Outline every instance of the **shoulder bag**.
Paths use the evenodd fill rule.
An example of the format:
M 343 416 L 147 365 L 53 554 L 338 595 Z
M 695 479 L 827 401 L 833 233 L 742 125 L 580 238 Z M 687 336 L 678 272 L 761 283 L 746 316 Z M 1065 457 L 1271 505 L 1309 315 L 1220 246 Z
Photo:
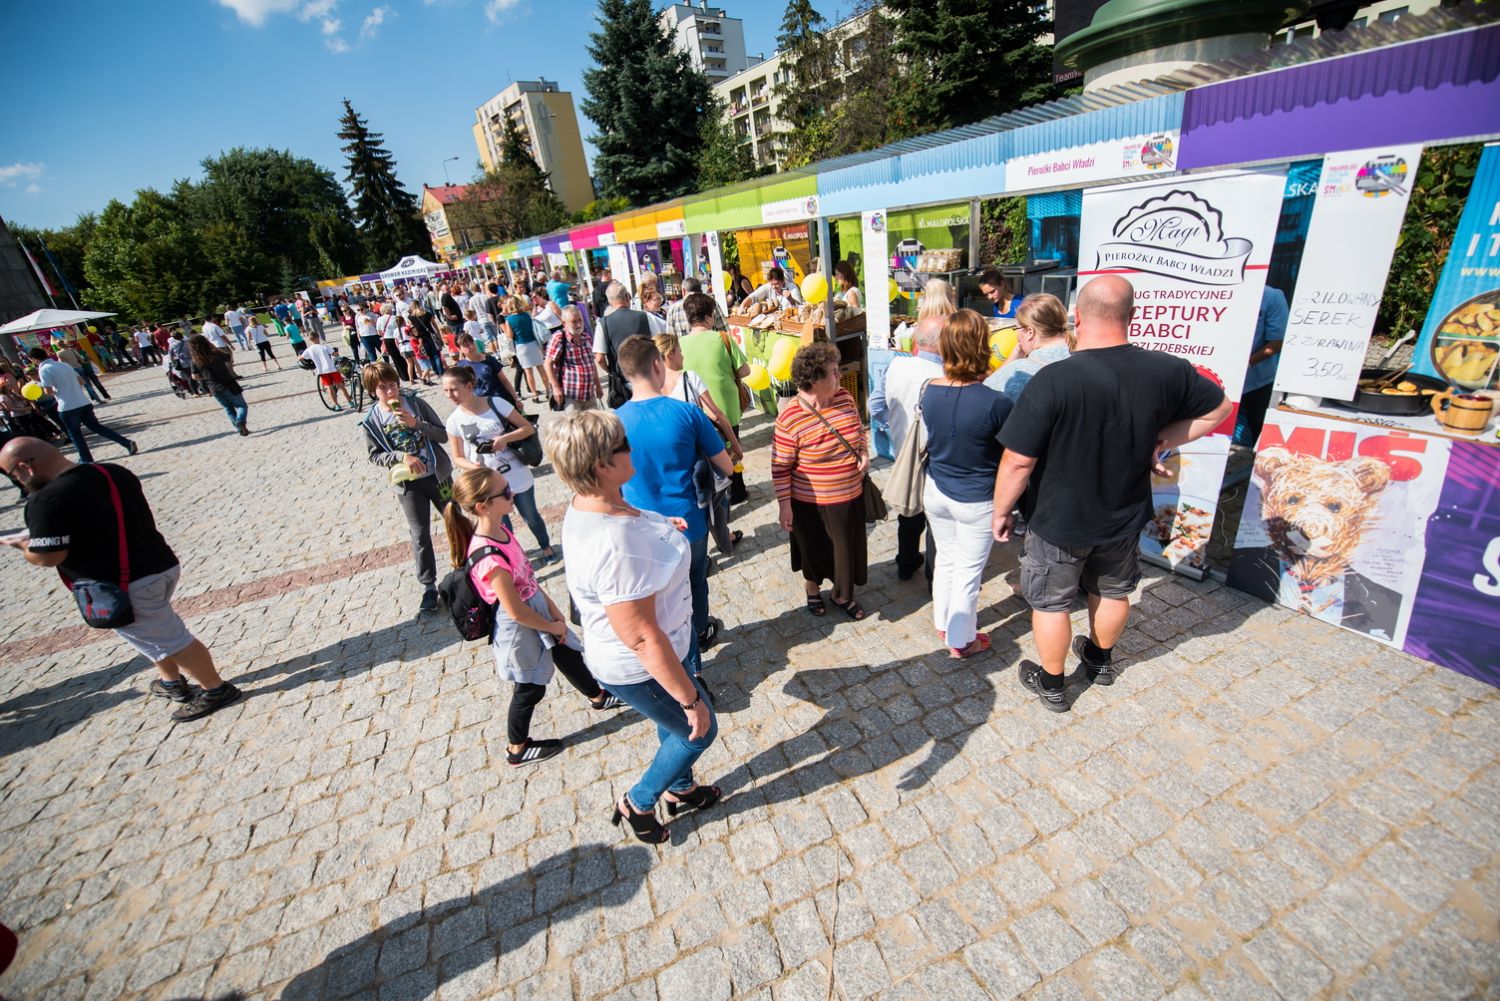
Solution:
M 863 477 L 862 493 L 864 502 L 866 523 L 873 524 L 884 519 L 888 513 L 886 501 L 866 471 Z M 802 401 L 802 406 L 810 412 L 836 435 L 841 443 L 857 461 L 859 454 L 848 441 L 818 410 L 808 407 Z
M 539 428 L 533 423 L 534 433 L 528 438 L 502 446 L 509 448 L 529 467 L 539 466 L 544 460 L 544 456 L 539 434 Z M 489 405 L 492 412 L 501 425 L 502 429 L 506 427 L 506 421 L 498 412 L 491 398 Z M 516 410 L 524 416 L 524 412 Z
M 752 393 L 741 379 L 737 371 L 737 367 L 734 362 L 735 355 L 727 331 L 719 330 L 718 333 L 728 355 L 730 368 L 733 380 L 737 389 L 741 411 L 749 409 L 752 402 Z
M 922 382 L 907 435 L 896 457 L 884 493 L 889 506 L 898 516 L 911 517 L 922 514 L 924 509 L 923 496 L 925 487 L 928 453 L 921 413 L 921 399 L 932 380 Z
M 120 575 L 118 583 L 82 578 L 70 581 L 64 576 L 64 581 L 72 592 L 81 615 L 87 625 L 101 629 L 115 629 L 131 625 L 135 620 L 128 593 L 129 563 L 122 501 L 114 480 L 102 466 L 93 465 L 105 478 L 108 484 L 116 521 Z

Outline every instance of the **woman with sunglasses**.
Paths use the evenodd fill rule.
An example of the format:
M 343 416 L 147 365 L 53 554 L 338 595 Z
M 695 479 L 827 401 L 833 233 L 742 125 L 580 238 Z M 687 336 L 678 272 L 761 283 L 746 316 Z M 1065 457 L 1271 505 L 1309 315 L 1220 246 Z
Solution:
M 691 553 L 684 520 L 637 509 L 626 502 L 621 489 L 634 473 L 629 443 L 619 418 L 610 411 L 585 411 L 563 415 L 549 433 L 554 469 L 574 495 L 564 519 L 563 538 L 568 553 L 567 582 L 583 628 L 586 661 L 593 676 L 619 698 L 656 724 L 660 744 L 653 760 L 638 782 L 616 802 L 611 823 L 627 822 L 639 841 L 661 844 L 671 837 L 654 812 L 658 800 L 664 798 L 671 816 L 689 808 L 707 809 L 721 800 L 721 789 L 695 783 L 692 766 L 717 737 L 717 720 L 702 685 L 683 665 L 697 661 L 690 576 Z
M 483 467 L 467 469 L 453 483 L 453 499 L 444 516 L 453 565 L 466 567 L 478 598 L 496 607 L 495 624 L 490 643 L 499 679 L 514 684 L 507 719 L 508 738 L 507 761 L 512 767 L 538 762 L 559 754 L 564 744 L 556 739 L 533 740 L 529 734 L 532 717 L 556 669 L 599 710 L 618 708 L 624 704 L 599 685 L 585 666 L 576 637 L 570 636 L 565 616 L 537 582 L 534 569 L 504 522 L 514 506 L 514 491 L 500 472 Z
M 1033 376 L 1048 364 L 1068 357 L 1072 350 L 1073 334 L 1068 321 L 1066 308 L 1056 296 L 1043 293 L 1027 297 L 1016 312 L 1017 326 L 1017 346 L 1011 357 L 984 381 L 986 386 L 1017 400 Z

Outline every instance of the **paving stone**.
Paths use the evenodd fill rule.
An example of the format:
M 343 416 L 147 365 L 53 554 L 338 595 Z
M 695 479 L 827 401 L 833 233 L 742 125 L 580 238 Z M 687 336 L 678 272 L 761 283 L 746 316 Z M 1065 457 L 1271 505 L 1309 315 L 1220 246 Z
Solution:
M 1244 945 L 1245 954 L 1267 979 L 1278 994 L 1285 998 L 1313 998 L 1332 980 L 1332 975 L 1326 966 L 1315 959 L 1305 950 L 1277 931 L 1267 929 Z
M 1119 1001 L 1155 1001 L 1163 995 L 1162 987 L 1148 969 L 1119 948 L 1110 946 L 1100 949 L 1089 958 L 1088 965 L 1093 981 L 1101 993 Z
M 1013 931 L 1022 948 L 1035 966 L 1044 974 L 1054 973 L 1078 959 L 1086 950 L 1086 943 L 1064 920 L 1058 912 L 1049 907 L 1044 907 L 1014 922 Z
M 965 962 L 976 975 L 992 998 L 1002 1001 L 1019 996 L 1040 979 L 1036 968 L 1008 936 L 998 935 L 972 945 L 964 951 Z

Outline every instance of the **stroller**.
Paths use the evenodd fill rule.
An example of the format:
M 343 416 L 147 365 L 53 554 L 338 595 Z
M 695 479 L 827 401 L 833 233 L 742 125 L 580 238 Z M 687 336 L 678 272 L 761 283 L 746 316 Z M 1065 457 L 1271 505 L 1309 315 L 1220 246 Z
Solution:
M 176 370 L 170 367 L 165 368 L 169 383 L 174 394 L 180 399 L 189 399 L 195 395 L 191 383 Z

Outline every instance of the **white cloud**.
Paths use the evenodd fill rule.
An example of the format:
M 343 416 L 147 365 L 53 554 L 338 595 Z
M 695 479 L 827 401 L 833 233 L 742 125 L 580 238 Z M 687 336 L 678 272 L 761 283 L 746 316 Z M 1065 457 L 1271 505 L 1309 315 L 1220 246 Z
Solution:
M 491 24 L 499 24 L 504 14 L 518 6 L 521 0 L 485 0 L 484 13 Z
M 336 54 L 340 54 L 348 52 L 350 48 L 349 45 L 340 38 L 334 37 L 326 40 L 326 45 L 329 50 Z
M 221 5 L 233 10 L 240 20 L 255 27 L 261 27 L 270 15 L 295 10 L 303 0 L 217 0 Z
M 359 37 L 362 42 L 373 38 L 388 18 L 394 16 L 393 10 L 386 6 L 378 6 L 371 10 L 360 25 Z
M 0 184 L 9 187 L 13 187 L 21 180 L 33 181 L 42 177 L 45 171 L 45 165 L 41 163 L 17 163 L 0 166 Z
M 303 7 L 300 17 L 304 20 L 325 17 L 333 11 L 337 4 L 337 0 L 312 0 Z
M 24 190 L 26 194 L 31 195 L 40 193 L 43 189 L 39 184 L 33 182 L 33 183 L 28 184 Z
M 326 18 L 322 24 L 322 33 L 325 35 L 334 35 L 341 29 L 341 21 L 337 18 Z

